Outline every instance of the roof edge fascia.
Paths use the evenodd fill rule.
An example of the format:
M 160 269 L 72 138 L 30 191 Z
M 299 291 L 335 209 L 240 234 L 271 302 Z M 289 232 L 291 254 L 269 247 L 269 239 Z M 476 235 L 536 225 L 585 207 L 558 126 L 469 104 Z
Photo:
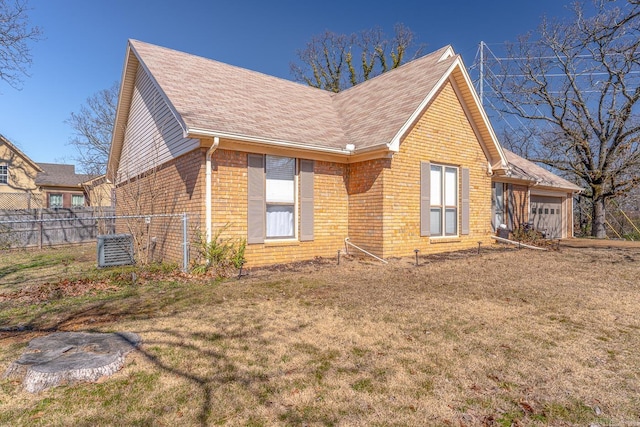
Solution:
M 476 107 L 479 111 L 482 118 L 483 123 L 487 128 L 493 143 L 500 156 L 499 162 L 494 162 L 491 167 L 498 168 L 506 168 L 508 164 L 506 157 L 492 127 L 484 109 L 481 104 L 473 85 L 460 56 L 458 55 L 447 69 L 438 80 L 432 89 L 392 139 L 387 145 L 390 151 L 397 152 L 399 151 L 400 142 L 402 138 L 406 133 L 416 122 L 420 118 L 422 113 L 442 87 L 452 76 L 455 70 L 459 68 L 465 83 L 469 88 Z M 447 59 L 443 57 L 449 52 L 448 48 L 443 55 L 442 60 Z
M 185 136 L 189 138 L 211 138 L 216 137 L 244 142 L 257 143 L 272 146 L 308 151 L 322 152 L 330 154 L 336 154 L 348 156 L 354 152 L 344 149 L 330 148 L 314 145 L 303 144 L 290 141 L 285 141 L 268 138 L 251 136 L 226 132 L 205 129 L 189 128 Z
M 119 96 L 114 125 L 111 148 L 107 168 L 107 177 L 110 181 L 115 179 L 124 141 L 124 130 L 120 133 L 114 129 L 119 126 L 126 127 L 121 122 L 121 112 L 123 107 L 121 103 L 126 97 L 126 103 L 130 104 L 133 96 L 133 90 L 129 93 L 123 94 L 123 88 L 125 83 L 130 61 L 133 57 L 138 64 L 145 71 L 158 93 L 166 104 L 174 117 L 183 130 L 183 136 L 187 138 L 188 127 L 175 107 L 161 87 L 133 45 L 131 38 L 127 45 L 127 51 L 121 79 Z M 122 139 L 116 142 L 116 138 Z M 117 152 L 113 152 L 114 148 Z
M 562 191 L 574 193 L 581 193 L 584 189 L 577 186 L 573 187 L 558 185 L 551 185 L 547 183 L 531 178 L 524 178 L 507 175 L 496 175 L 492 177 L 492 180 L 496 182 L 518 184 L 522 185 L 526 185 L 530 190 L 535 188 L 538 189 L 554 191 L 557 193 L 558 191 Z
M 394 136 L 389 143 L 386 144 L 390 151 L 399 153 L 400 141 L 407 132 L 419 119 L 423 111 L 432 100 L 452 72 L 459 60 L 458 57 L 441 76 L 431 90 L 399 130 Z
M 500 165 L 503 167 L 507 167 L 509 163 L 495 132 L 477 93 L 472 83 L 472 81 L 460 57 L 456 60 L 459 64 L 459 68 L 466 84 L 469 88 L 475 104 L 481 115 L 483 121 L 495 145 L 500 157 Z
M 542 184 L 538 184 L 531 187 L 530 186 L 530 191 L 536 192 L 536 190 L 545 191 L 554 191 L 555 189 L 555 192 L 562 191 L 569 192 L 573 194 L 578 194 L 585 190 L 581 188 L 580 189 L 564 187 L 565 186 L 555 186 Z
M 444 52 L 441 55 L 437 62 L 441 62 L 454 56 L 455 56 L 455 52 L 452 46 L 451 45 L 447 45 L 445 48 Z
M 45 172 L 39 165 L 23 152 L 13 143 L 7 138 L 0 134 L 0 141 L 4 142 L 10 149 L 14 151 L 28 163 L 38 172 Z
M 112 130 L 111 144 L 108 157 L 106 173 L 107 179 L 114 180 L 116 175 L 120 159 L 124 137 L 124 129 L 126 126 L 122 125 L 122 141 L 117 141 L 119 138 L 120 132 L 118 132 L 122 118 L 123 98 L 127 97 L 127 101 L 130 105 L 132 94 L 128 93 L 124 94 L 125 79 L 131 58 L 131 44 L 129 40 L 126 47 L 125 59 L 121 75 L 118 96 L 118 100 L 116 108 L 116 114 L 114 120 L 114 126 Z M 139 59 L 135 59 L 139 64 Z
M 386 144 L 380 144 L 362 149 L 351 150 L 336 148 L 330 148 L 317 145 L 302 144 L 298 142 L 285 141 L 268 138 L 251 136 L 205 129 L 190 128 L 187 137 L 191 138 L 208 139 L 217 137 L 222 139 L 244 143 L 257 144 L 273 148 L 279 148 L 293 150 L 302 152 L 323 154 L 335 156 L 340 159 L 345 163 L 352 163 L 363 159 L 382 158 L 388 157 L 391 153 Z

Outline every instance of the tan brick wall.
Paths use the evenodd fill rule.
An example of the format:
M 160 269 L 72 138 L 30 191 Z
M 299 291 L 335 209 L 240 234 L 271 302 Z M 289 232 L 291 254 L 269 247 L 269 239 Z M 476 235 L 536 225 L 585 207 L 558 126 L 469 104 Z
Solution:
M 116 188 L 116 215 L 125 215 L 181 214 L 186 211 L 189 215 L 189 223 L 188 230 L 190 241 L 195 241 L 198 231 L 203 228 L 201 221 L 204 217 L 204 150 L 195 150 L 163 165 L 159 168 Z M 171 261 L 180 263 L 182 259 L 182 219 L 178 217 L 158 218 L 153 217 L 148 225 L 141 219 L 125 219 L 117 221 L 117 232 L 133 234 L 136 242 L 137 258 L 141 260 Z M 192 255 L 196 248 L 192 245 Z
M 351 242 L 362 248 L 379 256 L 383 255 L 383 229 L 384 189 L 383 172 L 390 167 L 390 159 L 378 159 L 350 164 L 347 169 L 347 188 L 349 196 L 349 219 L 348 236 Z
M 346 165 L 319 161 L 314 161 L 314 241 L 291 241 L 269 242 L 247 245 L 246 256 L 248 267 L 312 259 L 317 256 L 334 257 L 344 244 L 343 240 L 348 234 L 348 198 L 344 180 Z M 229 223 L 229 229 L 225 236 L 247 238 L 247 153 L 219 149 L 214 154 L 212 171 L 213 209 L 212 218 L 214 230 Z
M 10 145 L 4 144 L 0 138 L 0 165 L 6 165 L 8 173 L 7 184 L 0 183 L 0 193 L 20 193 L 25 194 L 32 193 L 41 194 L 35 184 L 35 179 L 37 175 L 37 170 L 21 156 L 14 151 Z M 14 208 L 23 208 L 20 204 Z
M 424 254 L 477 247 L 479 241 L 490 243 L 491 223 L 491 179 L 487 174 L 487 160 L 472 128 L 451 84 L 447 83 L 400 145 L 400 151 L 394 156 L 389 169 L 384 170 L 384 256 L 413 256 L 413 249 L 418 249 Z M 461 214 L 460 199 L 458 206 L 458 237 L 420 237 L 420 167 L 421 161 L 470 168 L 470 235 L 460 235 Z M 458 176 L 458 195 L 461 195 L 461 173 L 459 169 Z

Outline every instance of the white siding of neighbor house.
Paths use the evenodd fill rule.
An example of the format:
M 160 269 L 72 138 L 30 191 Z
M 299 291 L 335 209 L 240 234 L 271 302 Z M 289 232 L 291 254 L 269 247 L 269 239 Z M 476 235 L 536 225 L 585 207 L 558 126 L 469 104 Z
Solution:
M 126 127 L 117 180 L 119 182 L 135 177 L 179 156 L 199 147 L 199 139 L 183 138 L 183 130 L 164 99 L 161 95 L 144 69 L 139 64 Z

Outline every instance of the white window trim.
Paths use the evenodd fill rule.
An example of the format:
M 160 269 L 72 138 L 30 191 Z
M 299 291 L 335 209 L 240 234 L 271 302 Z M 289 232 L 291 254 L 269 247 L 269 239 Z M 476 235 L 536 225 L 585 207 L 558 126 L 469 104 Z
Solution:
M 266 225 L 267 206 L 269 203 L 266 198 L 266 181 L 267 163 L 266 158 L 270 155 L 265 155 L 264 158 L 264 183 L 265 187 L 264 212 L 265 227 L 264 232 L 264 244 L 297 242 L 299 237 L 298 222 L 299 212 L 298 214 L 299 206 L 299 190 L 298 186 L 299 168 L 299 159 L 294 157 L 273 155 L 273 157 L 284 157 L 291 158 L 295 161 L 294 172 L 294 194 L 293 211 L 294 231 L 294 235 L 290 237 L 268 237 L 266 233 L 267 228 Z
M 50 208 L 62 208 L 64 205 L 64 195 L 61 193 L 49 193 L 48 196 L 48 204 Z M 54 196 L 59 196 L 62 204 L 53 206 L 51 203 L 51 197 Z
M 85 198 L 84 194 L 72 194 L 71 197 L 71 207 L 84 207 L 86 203 L 86 196 Z M 82 197 L 82 204 L 80 205 L 75 205 L 73 202 L 75 197 Z
M 7 163 L 0 163 L 0 166 L 4 166 L 6 169 L 6 173 L 1 175 L 0 176 L 5 176 L 6 178 L 6 182 L 1 182 L 0 180 L 0 185 L 9 185 L 9 164 Z
M 445 239 L 459 239 L 460 237 L 461 217 L 460 219 L 461 211 L 461 197 L 460 184 L 461 186 L 460 170 L 459 166 L 436 163 L 430 163 L 430 167 L 442 167 L 441 186 L 441 205 L 435 205 L 430 203 L 429 210 L 433 207 L 438 207 L 442 208 L 441 215 L 442 234 L 438 235 L 430 234 L 430 239 L 438 240 Z M 445 191 L 445 174 L 446 168 L 456 169 L 456 230 L 455 234 L 451 234 L 447 235 L 445 231 L 446 227 L 445 219 L 447 206 L 445 203 L 446 196 Z

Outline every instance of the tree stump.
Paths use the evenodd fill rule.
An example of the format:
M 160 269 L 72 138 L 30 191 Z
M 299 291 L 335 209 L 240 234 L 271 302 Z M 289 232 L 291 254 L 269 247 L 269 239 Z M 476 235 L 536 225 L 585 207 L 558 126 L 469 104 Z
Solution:
M 58 332 L 31 340 L 27 348 L 18 360 L 12 363 L 3 374 L 5 378 L 21 379 L 26 390 L 33 393 L 37 393 L 50 387 L 83 381 L 88 382 L 93 382 L 104 376 L 109 376 L 121 369 L 124 364 L 126 354 L 136 348 L 141 341 L 138 335 L 131 333 L 98 333 L 76 332 Z

